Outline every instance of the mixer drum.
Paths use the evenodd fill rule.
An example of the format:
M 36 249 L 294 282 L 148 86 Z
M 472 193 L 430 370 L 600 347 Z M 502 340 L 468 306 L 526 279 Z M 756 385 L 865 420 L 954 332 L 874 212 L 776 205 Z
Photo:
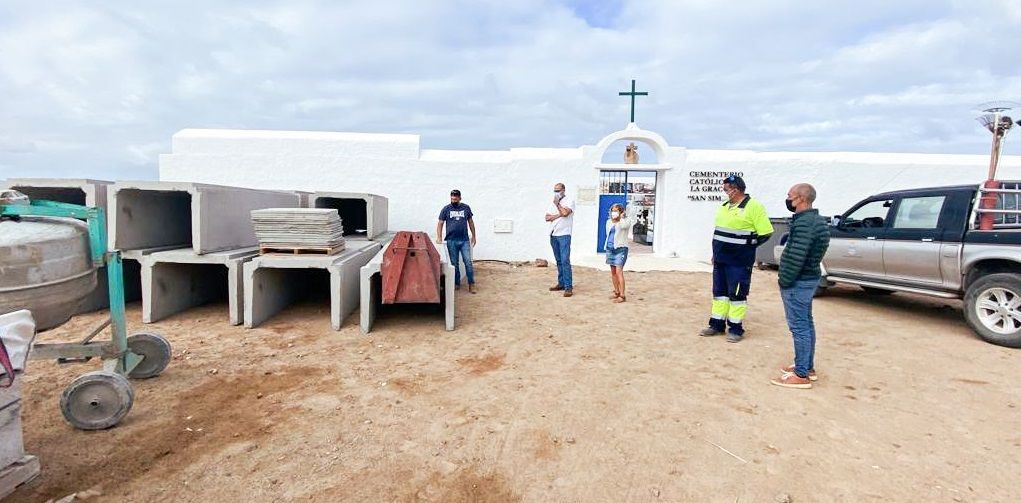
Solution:
M 76 219 L 25 217 L 18 222 L 6 220 L 0 222 L 0 314 L 23 309 L 31 310 L 38 330 L 44 330 L 61 325 L 76 313 L 81 302 L 96 286 L 96 271 L 90 258 L 87 226 Z

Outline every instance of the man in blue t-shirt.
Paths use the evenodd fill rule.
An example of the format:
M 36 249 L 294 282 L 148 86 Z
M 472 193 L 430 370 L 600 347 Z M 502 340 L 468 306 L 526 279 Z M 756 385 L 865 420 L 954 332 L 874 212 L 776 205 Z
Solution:
M 455 281 L 456 289 L 460 289 L 461 277 L 459 259 L 463 257 L 465 272 L 470 291 L 473 295 L 476 291 L 471 252 L 476 243 L 476 232 L 474 224 L 472 211 L 468 205 L 461 203 L 461 194 L 459 190 L 455 189 L 450 192 L 450 204 L 445 206 L 440 212 L 436 230 L 436 243 L 443 244 L 443 228 L 446 224 L 446 231 L 445 240 L 451 264 L 455 270 Z

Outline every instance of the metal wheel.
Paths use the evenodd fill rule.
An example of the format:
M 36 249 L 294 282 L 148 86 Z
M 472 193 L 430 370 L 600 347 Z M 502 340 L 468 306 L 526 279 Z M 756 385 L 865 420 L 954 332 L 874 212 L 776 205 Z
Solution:
M 145 358 L 127 375 L 132 378 L 141 379 L 155 377 L 162 373 L 168 365 L 172 357 L 171 345 L 167 339 L 156 333 L 142 332 L 130 336 L 127 340 L 127 344 L 130 351 Z
M 130 382 L 122 375 L 105 371 L 95 371 L 78 376 L 62 393 L 60 407 L 65 419 L 76 428 L 86 430 L 97 430 L 109 428 L 119 423 L 132 407 L 134 395 Z

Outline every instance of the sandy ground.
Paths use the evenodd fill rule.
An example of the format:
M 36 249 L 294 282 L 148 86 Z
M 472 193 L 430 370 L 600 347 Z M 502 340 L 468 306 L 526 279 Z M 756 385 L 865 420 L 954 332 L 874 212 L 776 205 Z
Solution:
M 42 458 L 43 475 L 11 496 L 11 501 L 42 501 L 98 486 L 102 501 L 481 501 L 770 501 L 785 493 L 794 501 L 1020 501 L 1021 491 L 1021 352 L 983 343 L 968 330 L 955 303 L 900 295 L 877 299 L 843 287 L 815 304 L 820 333 L 817 364 L 821 379 L 813 390 L 783 390 L 767 382 L 792 357 L 773 272 L 755 272 L 746 340 L 739 344 L 695 336 L 709 312 L 709 276 L 701 273 L 629 273 L 630 302 L 611 305 L 606 272 L 576 270 L 576 297 L 566 299 L 546 291 L 556 270 L 488 264 L 479 266 L 480 295 L 458 294 L 458 331 L 444 332 L 440 313 L 424 310 L 383 313 L 370 337 L 360 335 L 355 314 L 339 333 L 330 330 L 326 305 L 300 305 L 255 330 L 227 326 L 224 305 L 206 306 L 149 327 L 170 337 L 176 357 L 162 377 L 135 382 L 136 406 L 121 425 L 105 432 L 76 432 L 63 421 L 58 408 L 59 394 L 72 378 L 98 364 L 58 366 L 50 362 L 33 362 L 25 379 L 26 449 Z M 74 339 L 101 316 L 81 316 L 42 339 Z M 138 305 L 128 309 L 132 327 L 140 329 Z

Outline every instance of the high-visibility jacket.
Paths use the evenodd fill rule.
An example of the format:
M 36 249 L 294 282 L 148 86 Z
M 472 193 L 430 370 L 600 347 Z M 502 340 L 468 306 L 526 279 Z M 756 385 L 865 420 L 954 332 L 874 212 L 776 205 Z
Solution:
M 713 258 L 715 263 L 746 266 L 752 266 L 755 261 L 755 250 L 761 244 L 767 241 L 774 230 L 763 205 L 759 202 L 746 195 L 742 201 L 735 205 L 728 201 L 718 209 L 715 220 L 715 230 L 713 240 Z

